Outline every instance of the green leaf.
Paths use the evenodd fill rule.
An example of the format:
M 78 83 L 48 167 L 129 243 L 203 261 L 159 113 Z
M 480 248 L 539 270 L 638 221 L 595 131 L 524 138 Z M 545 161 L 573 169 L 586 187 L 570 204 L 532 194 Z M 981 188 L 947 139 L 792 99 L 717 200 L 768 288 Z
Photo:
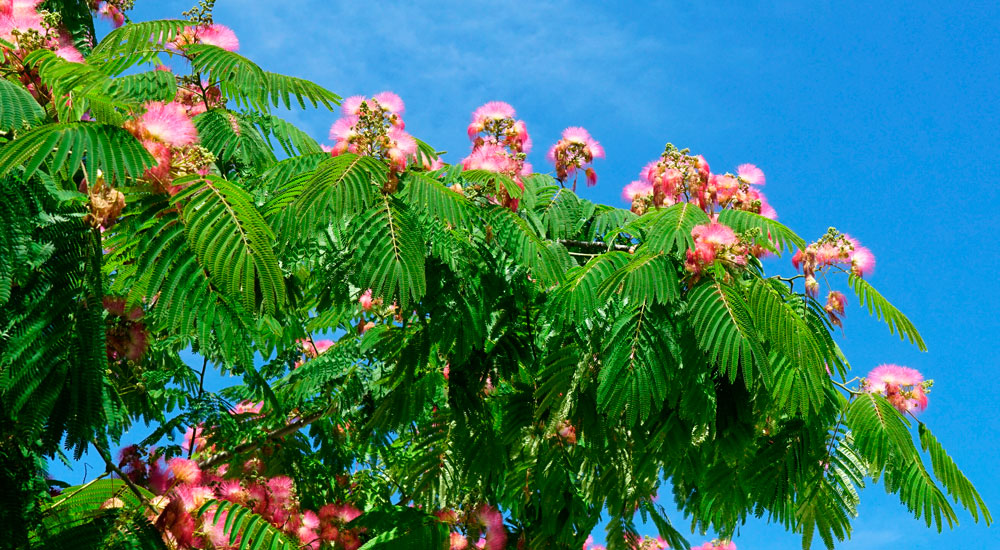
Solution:
M 804 240 L 783 224 L 755 213 L 731 209 L 724 209 L 719 214 L 718 221 L 728 226 L 738 233 L 742 233 L 752 229 L 760 229 L 760 235 L 753 242 L 780 254 L 784 250 L 791 252 L 805 248 L 806 244 Z
M 922 449 L 930 455 L 934 475 L 944 486 L 955 502 L 959 503 L 972 515 L 975 522 L 979 522 L 981 512 L 984 522 L 988 527 L 992 522 L 992 516 L 981 496 L 972 484 L 961 471 L 924 423 L 918 423 L 918 431 Z
M 269 145 L 250 121 L 240 114 L 221 109 L 213 109 L 193 117 L 202 144 L 215 155 L 219 166 L 224 171 L 227 164 L 236 160 L 243 165 L 250 166 L 256 171 L 260 171 L 274 164 L 277 160 Z
M 179 186 L 191 184 L 172 198 L 172 204 L 183 205 L 182 216 L 187 237 L 200 262 L 219 287 L 226 293 L 241 300 L 247 310 L 256 310 L 258 287 L 262 298 L 264 312 L 273 313 L 285 301 L 284 280 L 272 247 L 274 237 L 266 222 L 251 202 L 247 193 L 228 180 L 212 175 L 180 178 L 173 183 Z
M 857 448 L 862 456 L 871 464 L 876 474 L 891 466 L 890 459 L 893 455 L 904 461 L 919 460 L 917 452 L 908 429 L 909 422 L 881 394 L 866 392 L 857 395 L 847 408 L 846 423 L 850 427 Z
M 183 20 L 161 20 L 128 24 L 110 32 L 93 50 L 87 61 L 97 66 L 108 75 L 117 75 L 136 64 L 151 61 L 159 54 L 166 51 L 166 45 L 174 40 L 192 22 Z
M 673 371 L 679 368 L 679 363 L 671 350 L 668 331 L 664 325 L 655 323 L 655 316 L 645 304 L 629 309 L 618 318 L 608 334 L 604 350 L 604 364 L 600 371 L 597 398 L 598 409 L 607 414 L 611 418 L 617 418 L 625 411 L 627 424 L 633 425 L 648 418 L 660 408 L 669 391 L 668 385 Z
M 632 256 L 626 264 L 607 277 L 598 290 L 599 296 L 604 300 L 614 299 L 612 295 L 617 294 L 627 299 L 629 304 L 635 305 L 656 303 L 663 304 L 680 299 L 680 290 L 678 282 L 679 267 L 666 255 L 657 253 L 651 254 L 644 251 Z
M 406 207 L 397 198 L 382 194 L 374 207 L 353 220 L 353 242 L 356 248 L 361 280 L 358 286 L 371 288 L 374 297 L 383 297 L 387 304 L 393 298 L 398 297 L 401 311 L 408 311 L 411 302 L 419 301 L 427 289 L 424 270 L 425 246 L 418 226 Z
M 82 165 L 89 181 L 95 181 L 99 169 L 109 181 L 119 183 L 124 181 L 126 177 L 140 177 L 147 167 L 155 165 L 154 159 L 131 134 L 118 126 L 90 123 L 75 123 L 63 124 L 55 123 L 38 127 L 26 133 L 0 149 L 0 177 L 19 167 L 23 167 L 22 178 L 27 179 L 44 163 L 51 174 L 64 169 L 71 175 Z
M 283 106 L 287 109 L 291 108 L 290 98 L 294 97 L 301 108 L 306 109 L 306 100 L 314 107 L 321 105 L 333 112 L 340 103 L 341 97 L 319 85 L 305 79 L 268 72 L 264 72 L 265 84 L 263 88 L 272 105 L 277 106 Z
M 212 499 L 208 499 L 194 514 L 197 518 L 203 518 L 207 524 L 218 524 L 221 520 L 224 513 L 226 517 L 224 526 L 232 544 L 236 544 L 238 538 L 237 550 L 266 547 L 271 549 L 286 550 L 298 550 L 298 545 L 290 540 L 279 528 L 272 525 L 260 516 L 241 505 L 233 502 Z
M 741 369 L 748 388 L 753 384 L 751 375 L 755 367 L 766 387 L 771 385 L 772 374 L 767 356 L 764 352 L 747 303 L 738 290 L 715 279 L 706 279 L 694 287 L 689 294 L 692 322 L 699 346 L 718 367 L 721 373 L 734 382 Z
M 629 233 L 640 232 L 644 233 L 643 247 L 652 252 L 658 252 L 670 254 L 679 254 L 694 247 L 694 241 L 691 232 L 695 226 L 711 223 L 711 220 L 705 212 L 691 203 L 679 203 L 664 209 L 660 209 L 647 213 L 625 226 L 624 231 Z
M 0 131 L 20 130 L 25 127 L 34 125 L 44 118 L 45 114 L 43 109 L 29 92 L 20 86 L 6 79 L 0 79 Z
M 446 187 L 440 182 L 422 172 L 411 172 L 406 173 L 401 199 L 408 203 L 413 209 L 425 210 L 431 215 L 455 227 L 464 227 L 470 222 L 469 204 L 467 199 L 462 195 Z

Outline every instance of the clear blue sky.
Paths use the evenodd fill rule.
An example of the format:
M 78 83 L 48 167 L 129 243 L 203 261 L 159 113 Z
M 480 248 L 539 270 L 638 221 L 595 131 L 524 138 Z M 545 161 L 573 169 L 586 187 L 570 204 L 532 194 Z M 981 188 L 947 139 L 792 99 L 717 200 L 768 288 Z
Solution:
M 445 160 L 456 162 L 469 151 L 465 130 L 471 110 L 490 99 L 510 102 L 526 122 L 536 145 L 531 159 L 538 171 L 548 170 L 543 153 L 565 126 L 583 125 L 606 147 L 607 160 L 597 162 L 600 184 L 580 193 L 591 200 L 621 205 L 619 192 L 668 141 L 706 156 L 715 171 L 734 170 L 739 163 L 754 162 L 767 174 L 766 194 L 783 222 L 811 241 L 832 225 L 859 238 L 879 259 L 871 282 L 918 325 L 930 350 L 925 354 L 898 340 L 851 301 L 840 343 L 859 375 L 885 361 L 915 367 L 936 381 L 924 419 L 982 493 L 995 515 L 1000 515 L 1000 476 L 996 476 L 1000 422 L 996 398 L 1000 301 L 995 230 L 1000 193 L 991 173 L 999 164 L 1000 6 L 995 2 L 870 2 L 847 7 L 841 2 L 653 2 L 639 4 L 527 0 L 511 2 L 376 2 L 217 0 L 216 21 L 234 28 L 241 41 L 241 52 L 270 70 L 311 79 L 344 96 L 392 90 L 405 99 L 407 130 L 449 154 Z M 909 550 L 998 546 L 1000 530 L 973 524 L 963 512 L 959 529 L 938 535 L 913 518 L 878 485 L 865 490 L 853 539 L 840 548 L 862 550 L 901 546 Z M 740 550 L 799 549 L 800 538 L 753 521 L 735 538 Z M 176 17 L 194 1 L 138 1 L 136 20 Z M 335 115 L 308 111 L 288 117 L 323 141 Z

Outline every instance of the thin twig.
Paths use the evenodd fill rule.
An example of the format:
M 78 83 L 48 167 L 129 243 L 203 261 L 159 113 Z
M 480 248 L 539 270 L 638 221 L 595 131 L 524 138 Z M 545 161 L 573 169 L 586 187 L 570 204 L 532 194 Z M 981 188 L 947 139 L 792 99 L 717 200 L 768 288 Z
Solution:
M 633 246 L 629 245 L 623 245 L 613 244 L 609 246 L 609 243 L 597 241 L 587 241 L 563 239 L 556 241 L 567 247 L 572 247 L 580 249 L 596 251 L 595 255 L 612 250 L 628 252 L 633 252 Z
M 241 444 L 228 451 L 223 451 L 198 462 L 200 469 L 209 468 L 230 459 L 234 456 L 243 453 L 255 450 L 266 443 L 283 437 L 291 434 L 322 418 L 331 412 L 333 407 L 299 419 L 284 426 L 276 429 L 268 433 L 261 439 Z
M 159 515 L 159 511 L 154 508 L 140 489 L 118 466 L 114 464 L 110 457 L 95 439 L 91 441 L 101 457 L 105 462 L 110 471 L 112 471 L 119 476 L 119 477 L 150 511 Z

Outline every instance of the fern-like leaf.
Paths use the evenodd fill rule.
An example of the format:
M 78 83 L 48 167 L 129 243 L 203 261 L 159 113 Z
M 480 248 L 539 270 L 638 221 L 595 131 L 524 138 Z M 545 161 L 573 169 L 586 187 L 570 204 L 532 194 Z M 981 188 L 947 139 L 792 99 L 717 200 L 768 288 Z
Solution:
M 382 195 L 374 207 L 353 220 L 354 240 L 361 269 L 360 286 L 372 289 L 374 296 L 384 296 L 388 304 L 391 297 L 398 297 L 401 310 L 406 311 L 411 301 L 418 301 L 426 291 L 426 282 L 424 270 L 425 250 L 419 227 L 403 203 L 396 198 L 388 195 Z
M 752 385 L 754 366 L 759 373 L 765 385 L 769 386 L 771 382 L 771 368 L 760 342 L 748 305 L 738 290 L 715 279 L 707 279 L 690 290 L 689 299 L 692 320 L 699 346 L 719 368 L 720 372 L 732 381 L 736 379 L 738 372 L 742 369 L 744 379 L 748 386 Z
M 407 172 L 404 189 L 401 198 L 409 204 L 418 209 L 424 209 L 431 215 L 455 227 L 463 227 L 467 225 L 470 219 L 468 200 L 462 195 L 446 187 L 438 181 L 422 172 Z
M 692 203 L 680 203 L 661 210 L 657 210 L 640 217 L 625 227 L 625 231 L 631 233 L 644 230 L 645 234 L 643 245 L 649 251 L 671 254 L 682 253 L 686 250 L 695 247 L 691 231 L 697 225 L 707 224 L 711 222 L 707 214 Z
M 18 130 L 35 124 L 44 118 L 45 112 L 35 99 L 27 90 L 8 80 L 0 78 L 0 131 Z
M 237 550 L 267 548 L 271 550 L 296 550 L 299 546 L 289 539 L 282 531 L 271 524 L 261 516 L 241 505 L 233 502 L 208 499 L 196 512 L 197 517 L 206 519 L 209 525 L 223 524 L 224 532 L 228 533 L 230 542 Z
M 191 184 L 172 198 L 172 202 L 183 206 L 182 217 L 188 239 L 200 262 L 223 291 L 234 297 L 238 297 L 247 310 L 256 309 L 258 285 L 262 297 L 264 312 L 273 313 L 285 300 L 283 277 L 272 247 L 274 237 L 270 229 L 245 192 L 228 180 L 210 175 L 175 179 L 175 185 Z
M 918 429 L 921 446 L 930 456 L 934 476 L 941 481 L 945 488 L 955 501 L 961 504 L 973 517 L 974 521 L 978 523 L 981 514 L 985 523 L 988 527 L 992 522 L 992 516 L 981 496 L 972 484 L 961 471 L 924 423 L 919 423 Z
M 82 165 L 89 182 L 96 181 L 97 171 L 101 170 L 110 181 L 121 182 L 127 177 L 138 177 L 149 167 L 155 165 L 154 159 L 134 137 L 118 126 L 89 123 L 78 123 L 60 124 L 56 123 L 37 127 L 0 149 L 0 175 L 8 174 L 17 167 L 24 167 L 20 177 L 27 179 L 44 163 L 51 173 L 65 169 L 71 175 Z
M 240 114 L 221 109 L 213 109 L 195 116 L 194 122 L 203 145 L 213 153 L 221 170 L 225 170 L 227 164 L 236 160 L 240 164 L 253 167 L 258 172 L 276 163 L 276 158 L 269 145 L 260 134 L 255 126 Z
M 669 257 L 663 254 L 638 253 L 632 256 L 629 262 L 610 275 L 602 284 L 598 292 L 603 299 L 610 299 L 612 294 L 619 294 L 626 298 L 633 305 L 658 303 L 663 304 L 677 300 L 681 296 L 677 276 L 678 268 Z
M 756 228 L 761 233 L 753 240 L 758 244 L 779 254 L 784 250 L 791 252 L 805 248 L 806 244 L 804 240 L 783 224 L 755 213 L 731 209 L 724 209 L 719 214 L 719 222 L 728 226 L 738 233 L 742 233 Z
M 112 31 L 95 47 L 88 58 L 88 63 L 98 65 L 106 74 L 116 75 L 139 63 L 151 61 L 159 54 L 166 51 L 166 45 L 174 40 L 192 22 L 181 20 L 160 20 L 128 24 Z
M 645 420 L 661 406 L 668 393 L 668 383 L 672 373 L 679 365 L 671 349 L 666 328 L 653 322 L 655 317 L 645 304 L 630 309 L 620 316 L 609 333 L 604 352 L 604 364 L 600 372 L 597 399 L 599 409 L 613 419 L 625 412 L 627 423 L 632 425 Z

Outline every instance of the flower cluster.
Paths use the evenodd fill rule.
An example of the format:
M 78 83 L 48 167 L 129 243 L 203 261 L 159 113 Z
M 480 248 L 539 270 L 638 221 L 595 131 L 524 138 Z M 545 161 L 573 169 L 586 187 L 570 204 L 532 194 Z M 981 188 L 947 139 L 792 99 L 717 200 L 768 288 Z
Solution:
M 203 23 L 198 25 L 187 26 L 174 40 L 170 45 L 179 50 L 183 50 L 188 45 L 200 44 L 216 46 L 225 50 L 234 52 L 239 50 L 239 40 L 233 31 L 224 25 L 212 23 Z
M 632 536 L 626 535 L 626 540 L 628 547 L 634 550 L 664 550 L 669 548 L 669 544 L 666 541 L 659 537 L 644 536 L 640 538 Z M 583 546 L 582 550 L 606 550 L 606 546 L 594 544 L 593 537 L 589 535 Z
M 115 28 L 122 26 L 125 21 L 125 16 L 124 12 L 132 7 L 133 0 L 89 0 L 89 6 L 91 10 L 100 17 L 108 21 Z
M 84 58 L 74 44 L 72 37 L 66 28 L 62 25 L 58 14 L 39 9 L 43 0 L 0 0 L 0 38 L 14 45 L 18 54 L 15 59 L 22 58 L 25 54 L 38 49 L 52 49 L 59 57 L 72 62 L 83 62 Z M 32 93 L 38 93 L 30 71 L 25 70 L 19 75 Z
M 847 266 L 852 274 L 862 277 L 868 275 L 874 270 L 875 258 L 869 249 L 865 248 L 855 239 L 846 234 L 839 233 L 836 229 L 830 228 L 826 234 L 817 241 L 796 252 L 792 259 L 793 266 L 802 271 L 805 276 L 805 284 L 807 292 L 814 296 L 818 294 L 819 284 L 816 278 L 816 272 L 832 266 Z
M 692 550 L 736 550 L 736 545 L 730 540 L 714 540 L 712 541 L 703 543 L 702 545 L 696 547 L 692 547 Z
M 556 173 L 556 179 L 563 183 L 569 178 L 574 176 L 578 170 L 583 169 L 585 173 L 587 186 L 594 186 L 597 182 L 597 176 L 591 165 L 595 158 L 604 158 L 604 150 L 600 143 L 593 139 L 587 130 L 581 127 L 569 127 L 563 131 L 561 139 L 549 149 L 547 159 L 555 165 Z M 576 181 L 574 177 L 572 188 L 576 190 Z
M 752 212 L 772 219 L 776 218 L 776 213 L 759 189 L 765 182 L 764 174 L 759 168 L 751 164 L 740 165 L 736 174 L 713 174 L 704 156 L 690 156 L 687 150 L 679 150 L 669 143 L 659 159 L 648 164 L 640 173 L 640 178 L 624 187 L 622 197 L 631 202 L 633 211 L 640 215 L 651 208 L 669 206 L 682 202 L 692 203 L 709 213 L 728 208 Z
M 325 541 L 345 550 L 355 550 L 361 546 L 363 529 L 348 525 L 362 512 L 352 504 L 341 502 L 329 503 L 315 511 L 303 509 L 298 501 L 293 480 L 285 476 L 266 477 L 261 474 L 260 461 L 248 461 L 241 472 L 229 472 L 227 465 L 211 470 L 202 470 L 194 460 L 178 457 L 167 460 L 165 468 L 152 450 L 147 457 L 136 445 L 121 450 L 119 465 L 130 480 L 137 484 L 147 486 L 157 495 L 150 503 L 152 511 L 150 519 L 162 534 L 168 546 L 180 549 L 198 548 L 231 549 L 239 545 L 239 537 L 233 545 L 225 528 L 227 514 L 223 512 L 216 518 L 215 508 L 211 507 L 199 516 L 197 512 L 210 499 L 233 502 L 250 509 L 271 524 L 299 542 L 301 548 L 318 550 Z
M 143 176 L 157 191 L 175 195 L 184 187 L 171 184 L 178 177 L 193 174 L 207 175 L 215 159 L 209 151 L 198 144 L 199 139 L 192 117 L 200 111 L 196 104 L 187 104 L 176 101 L 169 102 L 149 102 L 145 104 L 145 112 L 125 123 L 124 127 L 138 139 L 157 162 L 157 165 L 147 170 Z
M 495 101 L 482 105 L 473 112 L 468 134 L 473 146 L 471 153 L 462 162 L 463 168 L 467 170 L 478 169 L 505 175 L 512 179 L 520 189 L 524 189 L 522 178 L 532 173 L 532 166 L 524 160 L 531 149 L 532 143 L 523 120 L 515 120 L 515 111 L 509 104 Z M 495 192 L 491 194 L 491 200 L 514 210 L 518 209 L 519 199 L 511 197 L 503 185 L 498 183 Z
M 867 392 L 882 394 L 897 409 L 902 412 L 919 411 L 926 409 L 928 402 L 927 395 L 933 381 L 925 381 L 922 374 L 914 369 L 891 364 L 884 364 L 873 369 L 862 382 L 862 389 Z
M 731 265 L 746 266 L 748 248 L 729 226 L 713 221 L 709 224 L 705 224 L 694 227 L 691 232 L 696 248 L 687 250 L 686 256 L 685 269 L 696 276 L 700 275 L 706 266 L 718 260 Z
M 373 157 L 388 161 L 393 171 L 387 184 L 386 192 L 394 192 L 397 182 L 395 174 L 405 171 L 409 158 L 416 158 L 417 148 L 416 140 L 404 130 L 405 126 L 402 116 L 405 108 L 402 100 L 394 93 L 386 91 L 377 94 L 370 98 L 362 96 L 353 96 L 345 99 L 341 106 L 343 116 L 331 126 L 329 137 L 336 142 L 333 147 L 328 149 L 332 156 L 338 156 L 346 152 Z
M 502 514 L 495 508 L 488 504 L 482 504 L 468 513 L 461 513 L 455 510 L 440 510 L 433 513 L 440 521 L 452 527 L 449 550 L 465 550 L 473 548 L 489 550 L 503 550 L 506 544 L 507 534 Z M 460 525 L 464 527 L 465 535 L 455 530 Z M 470 540 L 476 540 L 475 544 L 470 544 Z
M 842 292 L 836 291 L 830 291 L 827 297 L 827 301 L 824 307 L 825 310 L 831 323 L 842 328 L 843 326 L 841 318 L 845 314 L 846 298 Z
M 106 351 L 109 362 L 127 359 L 137 363 L 149 348 L 150 336 L 142 320 L 144 314 L 142 308 L 138 307 L 127 308 L 125 297 L 105 296 L 103 300 L 103 307 L 108 313 L 106 333 Z

